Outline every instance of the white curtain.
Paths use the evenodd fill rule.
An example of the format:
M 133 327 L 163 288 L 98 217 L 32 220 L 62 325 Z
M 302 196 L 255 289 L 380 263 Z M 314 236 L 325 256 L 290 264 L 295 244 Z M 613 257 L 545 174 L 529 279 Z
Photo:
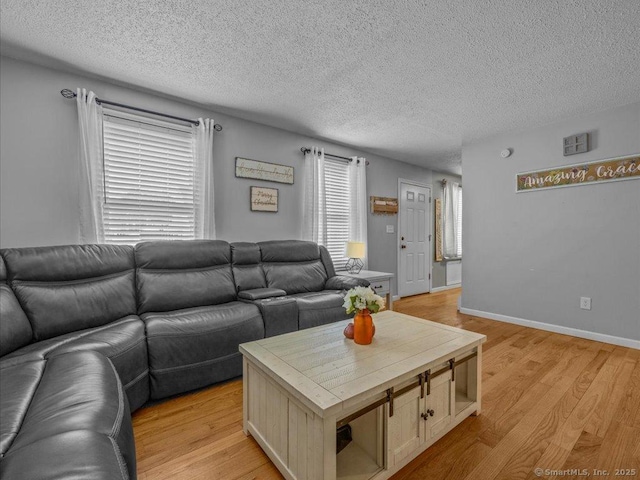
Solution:
M 325 187 L 325 166 L 324 149 L 319 149 L 313 146 L 310 151 L 305 154 L 304 204 L 303 207 L 303 239 L 310 240 L 323 245 L 327 244 L 326 190 Z
M 461 208 L 461 198 L 462 192 L 459 183 L 449 181 L 445 184 L 443 195 L 443 203 L 442 207 L 443 211 L 443 257 L 446 259 L 454 259 L 461 258 L 461 237 L 460 233 L 461 217 L 462 213 Z
M 363 242 L 365 245 L 365 257 L 363 260 L 365 270 L 368 266 L 367 229 L 367 201 L 366 178 L 366 158 L 353 157 L 349 165 L 349 178 L 351 185 L 350 197 L 350 202 L 352 213 L 350 220 L 349 239 L 351 241 Z
M 194 172 L 195 176 L 194 180 L 195 226 L 195 237 L 205 239 L 216 239 L 215 224 L 214 197 L 213 170 L 213 148 L 214 122 L 212 119 L 205 119 L 199 118 L 199 124 L 193 126 L 194 148 Z
M 104 185 L 103 158 L 102 107 L 96 103 L 96 97 L 94 92 L 78 88 L 76 94 L 79 125 L 80 149 L 80 170 L 79 193 L 80 227 L 80 243 L 104 243 L 103 222 Z

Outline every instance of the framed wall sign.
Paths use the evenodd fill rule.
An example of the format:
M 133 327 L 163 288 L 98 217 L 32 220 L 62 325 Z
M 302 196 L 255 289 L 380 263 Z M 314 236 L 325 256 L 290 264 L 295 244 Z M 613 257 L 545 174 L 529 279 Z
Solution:
M 235 176 L 238 178 L 245 178 L 262 180 L 288 184 L 294 184 L 294 168 L 290 166 L 264 162 L 238 157 L 236 157 L 235 170 Z
M 618 157 L 548 169 L 520 173 L 516 175 L 516 192 L 532 191 L 569 186 L 573 186 L 636 179 L 640 179 L 640 154 L 627 155 L 629 156 Z
M 250 191 L 250 199 L 251 211 L 267 212 L 278 213 L 278 189 L 265 187 L 251 186 Z

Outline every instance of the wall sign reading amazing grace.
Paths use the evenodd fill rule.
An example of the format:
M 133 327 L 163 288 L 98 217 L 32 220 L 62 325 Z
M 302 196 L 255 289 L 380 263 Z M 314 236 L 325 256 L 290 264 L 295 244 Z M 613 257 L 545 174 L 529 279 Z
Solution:
M 633 179 L 640 179 L 640 154 L 631 155 L 578 164 L 516 174 L 516 192 L 532 191 L 560 187 L 581 185 Z

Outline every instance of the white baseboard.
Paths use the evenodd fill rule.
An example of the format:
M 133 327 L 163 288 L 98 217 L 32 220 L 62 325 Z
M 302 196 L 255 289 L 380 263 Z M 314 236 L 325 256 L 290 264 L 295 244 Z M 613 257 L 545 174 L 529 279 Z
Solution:
M 447 290 L 461 287 L 463 285 L 460 283 L 456 283 L 458 284 L 446 285 L 447 286 L 436 287 L 432 288 L 430 293 L 434 293 Z
M 461 308 L 460 312 L 464 314 L 510 323 L 523 326 L 577 337 L 636 349 L 640 349 L 640 341 L 636 340 L 619 337 L 568 327 L 561 326 L 509 316 L 466 308 Z

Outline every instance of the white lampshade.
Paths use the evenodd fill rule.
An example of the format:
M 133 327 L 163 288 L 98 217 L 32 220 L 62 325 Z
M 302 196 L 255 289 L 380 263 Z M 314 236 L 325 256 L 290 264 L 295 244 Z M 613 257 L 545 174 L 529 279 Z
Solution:
M 365 242 L 358 242 L 348 241 L 346 249 L 346 256 L 349 258 L 358 258 L 360 259 L 365 257 Z

